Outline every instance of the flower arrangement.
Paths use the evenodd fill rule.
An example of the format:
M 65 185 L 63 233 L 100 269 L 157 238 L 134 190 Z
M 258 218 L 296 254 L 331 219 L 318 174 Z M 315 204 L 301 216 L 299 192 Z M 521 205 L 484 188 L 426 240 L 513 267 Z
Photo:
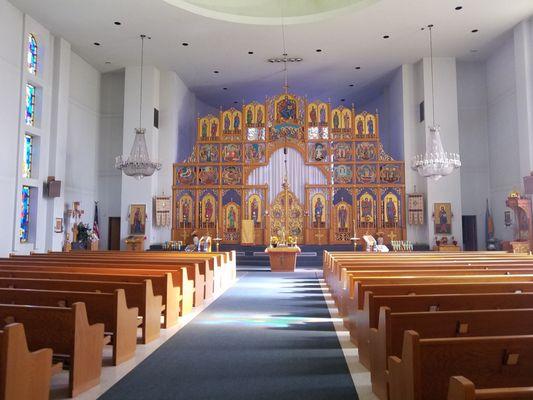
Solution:
M 271 248 L 272 247 L 277 247 L 279 243 L 279 238 L 276 236 L 271 236 L 270 241 Z
M 290 236 L 288 236 L 287 241 L 288 246 L 295 246 L 297 242 L 296 237 Z

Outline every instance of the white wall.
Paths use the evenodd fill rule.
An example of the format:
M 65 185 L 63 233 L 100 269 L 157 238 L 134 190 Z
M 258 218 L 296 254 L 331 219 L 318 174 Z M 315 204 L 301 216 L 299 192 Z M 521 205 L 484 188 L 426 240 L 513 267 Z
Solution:
M 21 12 L 15 8 L 6 0 L 0 0 L 0 50 L 0 88 L 0 134 L 2 138 L 2 146 L 0 146 L 0 184 L 2 188 L 3 194 L 0 198 L 0 225 L 4 229 L 4 234 L 0 235 L 0 255 L 5 255 L 13 249 L 14 243 L 14 236 L 10 233 L 15 231 L 15 225 L 19 219 L 13 216 L 18 214 L 18 209 L 15 209 L 17 177 L 18 170 L 17 159 L 19 140 L 19 123 L 21 108 L 21 75 L 23 16 Z
M 517 130 L 517 112 L 515 74 L 515 59 L 513 38 L 509 38 L 506 42 L 489 57 L 486 63 L 487 79 L 488 121 L 489 160 L 490 182 L 490 202 L 492 206 L 496 238 L 503 240 L 511 240 L 513 236 L 513 229 L 505 227 L 504 222 L 505 201 L 509 193 L 513 190 L 520 190 L 522 186 L 522 177 L 520 172 L 519 145 Z
M 101 110 L 98 163 L 98 195 L 100 238 L 100 249 L 108 249 L 108 239 L 109 217 L 121 217 L 121 189 L 122 181 L 121 172 L 115 168 L 115 157 L 122 154 L 123 145 L 122 141 L 124 116 L 124 69 L 104 74 L 101 79 Z
M 459 135 L 462 160 L 462 166 L 460 170 L 461 180 L 461 194 L 463 215 L 476 215 L 478 250 L 485 250 L 485 219 L 486 201 L 489 197 L 489 162 L 488 125 L 487 121 L 488 115 L 487 92 L 486 67 L 484 62 L 457 62 L 457 69 Z
M 98 152 L 98 144 L 100 128 L 100 73 L 75 53 L 71 53 L 70 86 L 67 147 L 66 160 L 65 201 L 70 208 L 73 201 L 80 201 L 81 207 L 85 212 L 82 221 L 89 224 L 91 228 L 94 214 L 94 201 L 98 200 L 98 178 L 97 174 Z

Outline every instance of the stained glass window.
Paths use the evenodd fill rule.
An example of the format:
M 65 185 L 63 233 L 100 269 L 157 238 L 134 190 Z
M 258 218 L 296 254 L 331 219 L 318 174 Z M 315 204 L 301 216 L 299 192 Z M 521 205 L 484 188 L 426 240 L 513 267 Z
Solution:
M 25 120 L 27 125 L 31 126 L 35 126 L 35 94 L 36 90 L 35 86 L 30 84 L 26 84 L 26 111 Z
M 38 51 L 38 47 L 36 39 L 33 34 L 29 34 L 28 37 L 27 63 L 29 73 L 36 75 L 37 73 L 37 65 Z
M 24 152 L 23 175 L 24 178 L 31 178 L 32 167 L 33 147 L 33 136 L 29 135 L 30 134 L 25 134 L 24 141 Z
M 27 243 L 29 238 L 30 206 L 30 186 L 22 186 L 22 202 L 20 218 L 20 243 Z

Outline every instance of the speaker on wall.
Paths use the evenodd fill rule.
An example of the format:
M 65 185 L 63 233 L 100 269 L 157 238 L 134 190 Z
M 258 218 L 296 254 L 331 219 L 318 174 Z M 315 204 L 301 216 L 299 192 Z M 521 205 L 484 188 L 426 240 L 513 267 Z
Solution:
M 51 198 L 55 198 L 60 197 L 61 193 L 61 181 L 55 180 L 55 177 L 48 177 L 48 179 L 45 185 L 46 189 L 47 196 Z

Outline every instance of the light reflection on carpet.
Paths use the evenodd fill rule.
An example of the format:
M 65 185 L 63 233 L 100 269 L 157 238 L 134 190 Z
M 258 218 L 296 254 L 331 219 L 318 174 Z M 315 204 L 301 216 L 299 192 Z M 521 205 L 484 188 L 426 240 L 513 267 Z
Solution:
M 202 324 L 211 325 L 229 325 L 253 327 L 268 328 L 287 328 L 291 326 L 298 325 L 335 322 L 338 322 L 342 319 L 336 318 L 313 318 L 284 315 L 252 314 L 221 313 L 212 315 L 209 320 L 202 321 Z

